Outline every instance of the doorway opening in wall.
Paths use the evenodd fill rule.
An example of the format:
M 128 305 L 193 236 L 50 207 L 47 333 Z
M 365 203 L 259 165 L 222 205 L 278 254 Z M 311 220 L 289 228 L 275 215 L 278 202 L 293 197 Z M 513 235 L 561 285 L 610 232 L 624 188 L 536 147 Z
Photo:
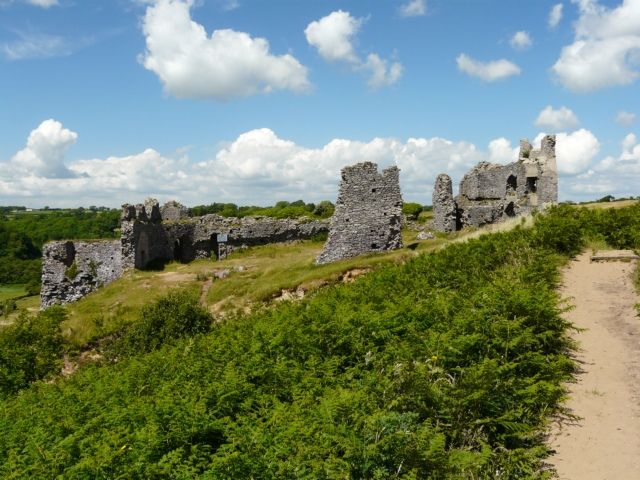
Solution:
M 516 192 L 517 188 L 517 177 L 513 175 L 511 175 L 507 178 L 506 193 L 508 194 L 512 194 Z
M 513 202 L 510 202 L 505 209 L 504 212 L 507 217 L 515 217 L 516 215 L 515 210 L 515 206 Z
M 218 235 L 219 234 L 215 233 L 210 236 L 210 256 L 212 260 L 218 260 L 219 258 L 219 244 L 217 239 Z
M 174 260 L 179 262 L 182 258 L 182 247 L 180 239 L 177 239 L 174 244 L 173 255 Z

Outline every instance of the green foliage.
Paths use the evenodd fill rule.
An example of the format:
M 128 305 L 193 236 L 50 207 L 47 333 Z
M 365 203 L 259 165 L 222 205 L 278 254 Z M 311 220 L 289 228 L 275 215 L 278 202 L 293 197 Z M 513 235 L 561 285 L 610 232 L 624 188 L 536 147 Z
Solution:
M 76 262 L 74 261 L 70 266 L 65 269 L 65 275 L 69 280 L 73 280 L 77 276 L 79 269 L 78 271 L 78 266 Z
M 408 202 L 403 204 L 402 212 L 411 220 L 416 220 L 421 212 L 423 211 L 423 206 L 417 203 Z
M 208 332 L 211 328 L 213 319 L 207 310 L 198 303 L 198 297 L 191 292 L 185 290 L 171 293 L 144 307 L 141 312 L 139 320 L 128 327 L 121 338 L 114 342 L 110 350 L 110 357 L 116 357 L 129 356 L 152 351 L 165 344 L 171 344 L 180 338 Z
M 6 317 L 17 309 L 16 300 L 12 298 L 11 299 L 7 299 L 1 302 L 0 303 L 0 316 L 2 316 Z
M 298 200 L 293 202 L 284 201 L 280 201 L 271 207 L 245 206 L 238 207 L 236 204 L 228 203 L 215 203 L 208 205 L 203 205 L 190 208 L 188 213 L 192 216 L 199 216 L 214 213 L 222 216 L 229 217 L 264 216 L 279 218 L 299 218 L 304 216 L 322 218 L 327 218 L 332 215 L 334 207 L 332 203 L 328 201 L 323 201 L 316 205 L 312 203 L 305 204 L 304 200 Z
M 64 311 L 59 307 L 53 307 L 35 316 L 22 315 L 14 322 L 7 326 L 0 327 L 0 398 L 13 394 L 24 388 L 30 383 L 48 377 L 61 369 L 62 361 L 63 341 L 59 324 L 65 319 Z
M 3 402 L 0 411 L 0 476 L 12 478 L 147 478 L 286 479 L 303 478 L 504 479 L 546 478 L 539 462 L 548 454 L 540 435 L 548 415 L 557 412 L 564 393 L 562 384 L 575 370 L 568 353 L 571 345 L 558 304 L 559 268 L 588 235 L 597 235 L 623 246 L 635 241 L 638 213 L 596 213 L 557 208 L 539 218 L 533 228 L 483 236 L 364 276 L 352 284 L 331 286 L 300 302 L 288 302 L 213 326 L 209 333 L 181 339 L 189 309 L 198 306 L 195 298 L 164 299 L 147 308 L 138 325 L 124 335 L 133 339 L 120 363 L 84 368 L 70 378 L 53 384 L 38 384 Z M 606 230 L 614 224 L 621 230 L 615 234 Z
M 115 230 L 119 225 L 119 211 L 102 209 L 94 211 L 81 209 L 59 211 L 35 212 L 22 212 L 0 218 L 0 283 L 22 283 L 32 285 L 31 291 L 39 290 L 41 267 L 42 244 L 50 240 L 106 238 L 112 238 L 116 236 Z

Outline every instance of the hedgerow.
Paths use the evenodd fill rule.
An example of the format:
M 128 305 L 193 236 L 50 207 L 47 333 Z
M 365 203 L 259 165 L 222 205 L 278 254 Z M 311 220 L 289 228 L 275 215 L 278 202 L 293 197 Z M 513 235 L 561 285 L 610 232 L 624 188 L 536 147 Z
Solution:
M 621 247 L 638 246 L 638 207 L 628 213 L 589 213 L 560 207 L 537 219 L 535 227 L 485 236 L 375 272 L 354 283 L 327 288 L 306 301 L 285 304 L 215 326 L 209 333 L 178 340 L 107 366 L 91 366 L 66 379 L 51 384 L 39 383 L 4 401 L 0 410 L 0 474 L 5 478 L 77 478 L 344 479 L 546 478 L 540 462 L 548 453 L 541 436 L 548 415 L 558 412 L 565 393 L 561 383 L 570 378 L 575 367 L 568 355 L 571 345 L 556 289 L 561 265 L 580 248 L 586 236 L 601 235 Z M 608 232 L 614 226 L 623 232 Z

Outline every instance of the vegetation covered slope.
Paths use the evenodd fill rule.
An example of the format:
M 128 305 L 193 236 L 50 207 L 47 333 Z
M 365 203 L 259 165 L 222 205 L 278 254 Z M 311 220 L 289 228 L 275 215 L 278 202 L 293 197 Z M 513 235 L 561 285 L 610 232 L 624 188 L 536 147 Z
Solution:
M 614 212 L 560 208 L 537 220 L 535 227 L 486 236 L 374 272 L 352 284 L 329 287 L 303 302 L 289 303 L 209 327 L 211 331 L 159 344 L 144 339 L 172 322 L 163 312 L 171 309 L 194 318 L 195 331 L 202 331 L 202 314 L 191 300 L 177 296 L 143 310 L 139 327 L 125 333 L 118 363 L 86 367 L 72 377 L 51 383 L 37 383 L 3 400 L 0 410 L 0 475 L 6 478 L 190 478 L 534 478 L 546 476 L 539 465 L 546 452 L 540 434 L 548 415 L 558 411 L 563 394 L 561 382 L 570 376 L 574 367 L 566 352 L 570 346 L 555 289 L 561 264 L 582 247 L 585 237 L 600 237 L 616 247 L 640 248 L 640 206 Z

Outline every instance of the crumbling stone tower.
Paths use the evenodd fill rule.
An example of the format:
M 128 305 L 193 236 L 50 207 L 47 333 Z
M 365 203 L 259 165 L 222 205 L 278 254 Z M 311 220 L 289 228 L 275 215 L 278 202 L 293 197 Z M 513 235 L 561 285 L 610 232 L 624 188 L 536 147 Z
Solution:
M 505 218 L 532 213 L 558 201 L 558 186 L 555 147 L 556 140 L 554 134 L 543 137 L 540 149 L 533 149 L 527 139 L 521 141 L 518 161 L 507 165 L 503 165 L 481 162 L 465 174 L 460 184 L 459 195 L 454 199 L 456 223 L 456 230 L 468 226 L 480 226 L 500 221 Z M 450 190 L 446 175 L 437 178 L 433 196 L 434 218 L 434 229 L 442 231 L 450 231 L 452 210 Z
M 433 191 L 432 201 L 434 217 L 433 224 L 433 228 L 438 231 L 445 232 L 451 232 L 456 230 L 457 226 L 457 207 L 453 196 L 452 181 L 448 174 L 440 174 L 436 179 Z
M 342 179 L 335 211 L 330 221 L 329 236 L 323 250 L 316 260 L 317 265 L 359 255 L 364 253 L 390 250 L 402 247 L 401 229 L 402 221 L 402 207 L 403 203 L 399 183 L 399 168 L 391 167 L 379 173 L 376 163 L 365 162 L 343 168 L 341 172 Z

